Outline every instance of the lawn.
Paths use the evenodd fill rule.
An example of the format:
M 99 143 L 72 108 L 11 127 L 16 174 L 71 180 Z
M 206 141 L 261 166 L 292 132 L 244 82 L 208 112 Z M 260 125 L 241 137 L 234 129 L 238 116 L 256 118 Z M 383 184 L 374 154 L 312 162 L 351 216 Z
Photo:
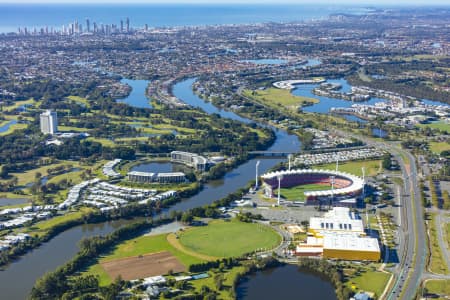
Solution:
M 0 132 L 0 136 L 4 136 L 8 135 L 12 133 L 16 130 L 19 129 L 25 129 L 29 125 L 21 123 L 17 123 L 9 126 L 9 127 L 6 131 L 2 132 Z M 4 125 L 7 123 L 5 122 L 6 123 L 2 125 Z
M 47 170 L 51 168 L 56 168 L 54 167 L 71 164 L 77 164 L 74 162 L 69 162 L 71 163 L 64 162 L 62 163 L 56 163 L 49 165 L 44 166 L 34 169 L 29 170 L 25 172 L 17 173 L 10 173 L 13 175 L 17 177 L 18 179 L 18 185 L 21 186 L 28 184 L 26 183 L 31 183 L 35 181 L 35 177 L 38 172 L 43 176 L 41 177 L 47 176 L 48 174 Z
M 445 226 L 445 237 L 447 242 L 447 246 L 450 250 L 450 223 L 446 223 Z
M 285 199 L 291 201 L 301 201 L 305 200 L 304 192 L 307 191 L 315 191 L 330 190 L 331 186 L 330 185 L 322 184 L 309 184 L 305 185 L 302 185 L 296 186 L 289 188 L 281 188 L 280 191 L 281 196 Z
M 443 254 L 440 248 L 438 239 L 437 234 L 435 216 L 433 213 L 429 222 L 428 227 L 430 238 L 431 258 L 429 266 L 430 271 L 434 273 L 441 274 L 448 274 L 448 271 L 446 263 L 443 257 Z M 442 224 L 438 224 L 439 227 Z
M 429 149 L 433 152 L 437 154 L 439 154 L 443 151 L 448 150 L 450 150 L 450 143 L 444 142 L 429 142 Z M 449 131 L 450 133 L 450 130 Z
M 235 220 L 228 222 L 221 220 L 209 222 L 208 226 L 200 226 L 189 229 L 182 233 L 179 238 L 181 244 L 189 250 L 210 256 L 219 257 L 236 257 L 262 248 L 267 249 L 271 249 L 277 246 L 281 241 L 279 234 L 269 227 L 255 223 L 246 223 Z
M 60 126 L 59 124 L 58 129 L 58 131 L 65 132 L 87 132 L 90 130 L 87 128 L 82 128 L 71 126 Z
M 365 161 L 357 161 L 343 162 L 339 162 L 339 171 L 346 172 L 358 176 L 362 176 L 362 167 L 365 167 L 365 176 L 375 176 L 382 171 L 381 164 L 381 160 L 367 160 Z M 317 165 L 314 166 L 315 169 L 319 169 L 336 170 L 336 163 L 329 163 L 331 164 Z
M 34 99 L 31 98 L 31 99 L 20 101 L 15 101 L 13 105 L 4 107 L 4 110 L 10 112 L 23 105 L 28 105 L 33 104 L 35 103 Z
M 449 299 L 444 297 L 450 295 L 450 280 L 428 280 L 427 282 L 426 280 L 425 288 L 427 289 L 428 293 L 433 294 L 441 295 L 442 296 L 437 299 Z
M 112 140 L 104 138 L 97 138 L 89 137 L 85 140 L 90 141 L 94 141 L 99 143 L 106 147 L 114 147 L 115 143 Z
M 70 212 L 63 215 L 52 218 L 51 219 L 39 222 L 33 225 L 28 232 L 32 235 L 35 234 L 41 234 L 45 232 L 54 226 L 65 222 L 71 220 L 75 220 L 80 218 L 85 214 L 89 212 L 93 211 L 93 209 L 84 207 L 85 208 L 82 208 L 78 211 Z
M 89 103 L 89 101 L 85 98 L 77 96 L 68 96 L 67 99 L 80 103 L 88 107 L 90 106 Z
M 318 103 L 320 101 L 317 99 L 292 95 L 290 90 L 281 89 L 273 88 L 269 88 L 264 90 L 257 90 L 255 91 L 245 90 L 243 94 L 245 96 L 262 102 L 268 105 L 275 106 L 281 105 L 287 107 L 292 107 L 296 109 L 301 106 L 306 102 Z
M 378 297 L 382 294 L 391 275 L 386 273 L 375 271 L 368 270 L 362 273 L 351 278 L 346 282 L 347 286 L 354 290 L 356 292 L 361 290 L 363 291 L 374 292 Z
M 82 182 L 84 180 L 81 178 L 81 174 L 85 171 L 83 170 L 79 170 L 81 171 L 75 171 L 62 174 L 54 176 L 47 181 L 47 183 L 57 183 L 63 179 L 65 179 L 69 182 L 72 182 L 73 185 L 75 185 Z
M 428 127 L 432 129 L 438 129 L 442 131 L 445 131 L 450 132 L 450 123 L 443 121 L 436 121 L 438 122 L 434 122 L 425 124 L 418 124 L 417 126 L 422 128 L 424 127 Z
M 118 245 L 109 253 L 101 257 L 99 262 L 111 261 L 115 259 L 136 256 L 146 254 L 168 251 L 178 259 L 181 263 L 187 267 L 192 264 L 203 262 L 199 259 L 188 255 L 174 248 L 167 240 L 167 234 L 160 234 L 162 235 L 148 236 L 141 236 L 124 242 Z M 87 273 L 100 276 L 100 285 L 108 285 L 112 280 L 104 270 L 99 263 L 98 263 L 89 267 L 86 272 Z
M 225 287 L 221 290 L 217 290 L 214 280 L 214 275 L 204 279 L 196 280 L 191 281 L 190 283 L 195 290 L 200 293 L 202 286 L 208 286 L 212 290 L 214 290 L 219 293 L 217 299 L 222 299 L 226 300 L 230 299 L 236 299 L 231 296 L 229 291 L 231 288 L 234 280 L 238 274 L 242 274 L 246 271 L 244 266 L 238 266 L 231 269 L 222 273 L 224 278 L 223 286 Z M 213 274 L 220 273 L 218 272 Z

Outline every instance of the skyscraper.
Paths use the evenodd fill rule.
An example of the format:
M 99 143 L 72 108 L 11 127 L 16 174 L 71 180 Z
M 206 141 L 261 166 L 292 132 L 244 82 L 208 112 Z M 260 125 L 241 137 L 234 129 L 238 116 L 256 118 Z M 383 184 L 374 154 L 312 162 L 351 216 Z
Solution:
M 48 110 L 40 114 L 40 128 L 42 133 L 45 134 L 53 134 L 57 132 L 57 113 L 54 111 Z
M 130 21 L 128 17 L 126 19 L 126 32 L 128 33 L 130 30 Z
M 90 32 L 90 20 L 88 19 L 86 19 L 86 31 L 89 32 Z

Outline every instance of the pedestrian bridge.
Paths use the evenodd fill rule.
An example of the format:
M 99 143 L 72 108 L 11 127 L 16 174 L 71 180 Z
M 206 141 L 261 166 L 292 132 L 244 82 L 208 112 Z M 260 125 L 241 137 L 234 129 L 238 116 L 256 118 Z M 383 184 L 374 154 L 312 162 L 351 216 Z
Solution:
M 249 155 L 255 156 L 274 157 L 286 157 L 291 154 L 293 153 L 291 152 L 273 151 L 251 151 L 250 150 Z

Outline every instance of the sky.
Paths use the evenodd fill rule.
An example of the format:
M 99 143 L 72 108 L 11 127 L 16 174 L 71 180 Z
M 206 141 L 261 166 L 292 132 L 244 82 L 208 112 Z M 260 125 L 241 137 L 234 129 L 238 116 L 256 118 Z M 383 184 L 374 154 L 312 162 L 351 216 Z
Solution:
M 127 0 L 49 0 L 0 0 L 0 4 L 79 4 L 129 4 L 133 3 L 138 4 L 153 4 L 157 3 L 162 4 L 170 4 L 168 3 L 181 4 L 257 4 L 318 4 L 316 3 L 337 5 L 342 4 L 352 4 L 360 6 L 365 4 L 378 5 L 443 5 L 450 6 L 450 0 L 394 0 L 396 1 L 388 0 Z

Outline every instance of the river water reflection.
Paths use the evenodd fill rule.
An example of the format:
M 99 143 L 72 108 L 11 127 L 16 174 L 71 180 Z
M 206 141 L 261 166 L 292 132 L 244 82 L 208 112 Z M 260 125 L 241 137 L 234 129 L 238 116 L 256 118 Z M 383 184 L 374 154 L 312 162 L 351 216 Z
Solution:
M 146 97 L 146 89 L 150 81 L 144 80 L 140 80 L 122 79 L 120 83 L 129 85 L 132 89 L 128 97 L 122 99 L 118 99 L 117 102 L 125 103 L 132 106 L 140 108 L 151 108 L 150 99 Z
M 333 286 L 330 282 L 314 274 L 300 271 L 298 267 L 293 265 L 287 265 L 277 268 L 265 270 L 249 276 L 244 279 L 244 281 L 237 286 L 237 300 L 270 300 L 274 299 L 293 300 L 308 300 L 312 299 L 329 300 L 333 300 L 337 299 Z

